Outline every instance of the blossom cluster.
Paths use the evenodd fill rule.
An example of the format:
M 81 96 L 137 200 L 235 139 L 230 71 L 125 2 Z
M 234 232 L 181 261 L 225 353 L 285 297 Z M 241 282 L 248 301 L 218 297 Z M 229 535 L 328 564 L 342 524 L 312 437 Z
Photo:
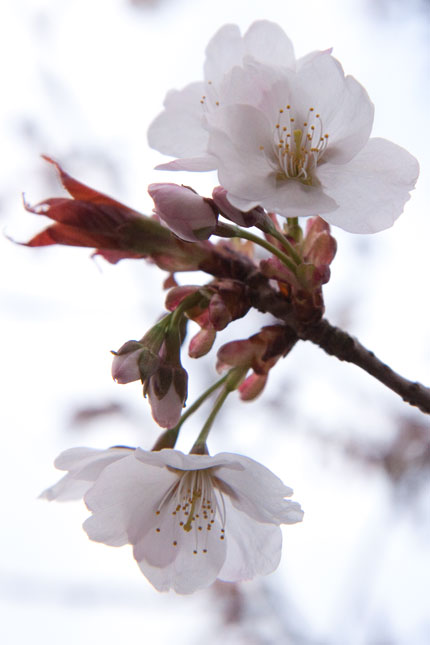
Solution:
M 122 259 L 144 259 L 167 271 L 165 313 L 139 340 L 129 340 L 113 353 L 112 376 L 120 385 L 140 380 L 155 422 L 164 429 L 152 450 L 117 446 L 106 450 L 76 448 L 64 451 L 54 463 L 68 474 L 41 495 L 48 500 L 83 499 L 91 514 L 83 526 L 90 539 L 113 546 L 130 544 L 139 567 L 156 589 L 190 593 L 217 580 L 237 581 L 272 572 L 279 563 L 282 539 L 280 525 L 300 522 L 304 516 L 299 504 L 288 499 L 294 492 L 264 466 L 245 456 L 226 452 L 210 457 L 206 442 L 219 410 L 234 390 L 244 402 L 253 400 L 263 392 L 271 370 L 290 353 L 298 341 L 312 336 L 324 316 L 323 285 L 328 281 L 337 246 L 329 225 L 335 225 L 353 233 L 374 233 L 389 227 L 401 213 L 418 176 L 418 163 L 407 151 L 384 139 L 370 138 L 374 108 L 363 86 L 345 72 L 330 50 L 316 51 L 296 60 L 290 40 L 277 24 L 258 20 L 242 37 L 236 25 L 222 26 L 207 46 L 203 80 L 167 94 L 163 110 L 147 132 L 150 146 L 176 159 L 161 165 L 160 169 L 195 171 L 217 170 L 219 182 L 209 198 L 198 195 L 192 187 L 160 182 L 147 187 L 155 206 L 150 218 L 73 179 L 50 157 L 70 197 L 50 198 L 34 206 L 24 204 L 27 210 L 55 221 L 26 244 L 35 247 L 57 244 L 91 247 L 112 264 Z M 244 317 L 254 308 L 273 317 L 248 338 L 238 338 L 217 348 L 216 369 L 222 376 L 184 412 L 188 391 L 188 375 L 180 359 L 187 340 L 189 357 L 197 359 L 211 352 L 217 336 L 231 323 Z M 218 390 L 218 396 L 188 455 L 174 448 L 183 423 Z M 201 270 L 212 277 L 206 284 L 177 284 L 176 272 Z M 188 327 L 195 325 L 198 329 L 188 341 Z M 298 217 L 308 218 L 303 229 Z

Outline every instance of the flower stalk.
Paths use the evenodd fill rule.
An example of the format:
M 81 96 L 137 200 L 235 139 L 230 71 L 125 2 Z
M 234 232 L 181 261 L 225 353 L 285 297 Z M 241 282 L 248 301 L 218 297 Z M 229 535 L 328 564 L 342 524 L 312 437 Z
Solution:
M 253 234 L 249 230 L 244 230 L 238 227 L 219 222 L 213 234 L 223 237 L 236 237 L 248 240 L 264 248 L 279 259 L 286 267 L 296 275 L 297 275 L 297 266 L 296 261 L 291 259 L 288 255 L 266 240 Z M 289 249 L 291 245 L 283 238 Z M 300 257 L 294 252 L 295 257 L 298 258 Z M 271 230 L 270 235 L 275 236 Z M 283 237 L 280 233 L 279 237 Z M 275 227 L 272 228 L 276 231 Z
M 232 391 L 236 390 L 245 376 L 248 369 L 248 367 L 238 367 L 229 371 L 225 377 L 224 386 L 217 399 L 210 414 L 209 415 L 191 451 L 192 454 L 206 454 L 207 452 L 206 444 L 207 438 L 217 415 L 228 396 Z

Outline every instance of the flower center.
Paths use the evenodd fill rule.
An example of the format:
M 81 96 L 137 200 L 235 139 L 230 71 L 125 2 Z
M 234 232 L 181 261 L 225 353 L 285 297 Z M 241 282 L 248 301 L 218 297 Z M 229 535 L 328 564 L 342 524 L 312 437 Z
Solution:
M 312 185 L 312 173 L 327 147 L 329 135 L 323 131 L 323 124 L 320 114 L 316 112 L 314 108 L 310 106 L 305 121 L 298 121 L 293 114 L 291 106 L 289 104 L 279 110 L 279 117 L 274 129 L 274 150 L 277 162 L 276 175 L 277 180 L 296 179 L 307 185 Z
M 161 501 L 156 512 L 156 516 L 166 511 L 175 517 L 175 534 L 178 529 L 194 536 L 194 554 L 198 554 L 199 548 L 204 553 L 208 552 L 207 534 L 215 528 L 216 518 L 218 513 L 221 522 L 220 539 L 225 540 L 225 508 L 222 493 L 214 487 L 211 475 L 208 470 L 182 471 L 174 471 L 181 474 L 179 481 L 172 486 Z M 172 540 L 173 547 L 178 545 L 178 540 Z M 156 532 L 161 533 L 160 529 L 156 527 Z

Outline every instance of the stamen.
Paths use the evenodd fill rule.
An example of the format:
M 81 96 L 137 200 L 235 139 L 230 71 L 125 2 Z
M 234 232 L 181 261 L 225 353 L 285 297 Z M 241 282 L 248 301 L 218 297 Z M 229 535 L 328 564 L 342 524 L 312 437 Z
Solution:
M 302 128 L 293 129 L 293 125 L 297 119 L 302 120 L 292 109 L 290 104 L 286 104 L 287 115 L 280 117 L 279 122 L 275 124 L 274 135 L 274 143 L 276 162 L 268 154 L 266 157 L 276 174 L 277 179 L 296 179 L 308 185 L 312 184 L 312 172 L 327 147 L 329 135 L 323 131 L 323 125 L 320 113 L 315 113 L 315 107 L 309 107 L 306 118 Z M 284 108 L 280 108 L 279 114 L 284 115 Z M 264 146 L 260 146 L 260 151 L 264 152 Z

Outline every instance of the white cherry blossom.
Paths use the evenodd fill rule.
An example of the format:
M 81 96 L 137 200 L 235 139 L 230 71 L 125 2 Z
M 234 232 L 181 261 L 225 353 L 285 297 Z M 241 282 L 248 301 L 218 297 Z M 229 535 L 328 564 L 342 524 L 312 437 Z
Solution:
M 160 592 L 172 589 L 179 593 L 189 593 L 209 585 L 218 578 L 227 581 L 240 581 L 271 573 L 279 564 L 282 542 L 280 525 L 301 522 L 303 514 L 299 504 L 286 499 L 294 492 L 264 466 L 242 455 L 223 453 L 214 456 L 190 454 L 186 455 L 176 450 L 166 449 L 156 452 L 116 448 L 91 453 L 92 463 L 98 463 L 97 477 L 93 469 L 89 486 L 87 472 L 89 449 L 80 448 L 60 454 L 56 464 L 62 468 L 70 466 L 70 472 L 62 481 L 60 496 L 58 484 L 49 490 L 48 499 L 67 499 L 65 493 L 68 487 L 74 491 L 81 475 L 86 478 L 82 483 L 87 490 L 83 499 L 92 514 L 83 525 L 90 539 L 113 546 L 133 544 L 133 554 L 145 576 Z M 102 462 L 109 454 L 112 461 Z M 82 450 L 82 463 L 78 462 Z
M 235 47 L 229 59 L 229 37 L 233 32 L 232 25 L 221 29 L 208 46 L 207 57 L 213 49 L 225 52 L 218 68 L 211 57 L 211 65 L 206 62 L 206 85 L 195 84 L 167 97 L 164 111 L 149 128 L 149 143 L 160 152 L 181 157 L 158 168 L 194 170 L 217 169 L 220 183 L 227 191 L 228 202 L 243 212 L 259 206 L 287 217 L 320 215 L 327 221 L 353 233 L 373 233 L 389 227 L 401 213 L 418 176 L 418 163 L 406 150 L 384 139 L 369 139 L 373 123 L 373 106 L 364 88 L 351 75 L 346 77 L 339 62 L 327 51 L 315 52 L 295 61 L 290 40 L 279 27 L 265 21 L 252 24 L 242 40 L 241 56 Z M 249 33 L 258 33 L 259 48 L 246 46 Z M 192 115 L 192 125 L 187 126 L 185 115 Z M 215 81 L 208 80 L 208 69 L 213 73 Z
M 254 94 L 254 88 L 247 86 L 242 89 L 230 72 L 240 68 L 249 59 L 265 64 L 270 63 L 282 66 L 295 66 L 295 61 L 292 43 L 279 26 L 268 21 L 254 22 L 242 38 L 237 25 L 229 24 L 223 26 L 213 37 L 206 48 L 206 58 L 204 66 L 204 80 L 190 84 L 180 91 L 174 90 L 169 91 L 164 102 L 165 109 L 153 122 L 148 131 L 148 144 L 166 155 L 180 157 L 174 161 L 157 167 L 162 169 L 200 171 L 217 169 L 217 160 L 208 151 L 209 132 L 205 126 L 206 115 L 214 111 L 222 104 L 234 102 L 239 98 L 250 101 Z

